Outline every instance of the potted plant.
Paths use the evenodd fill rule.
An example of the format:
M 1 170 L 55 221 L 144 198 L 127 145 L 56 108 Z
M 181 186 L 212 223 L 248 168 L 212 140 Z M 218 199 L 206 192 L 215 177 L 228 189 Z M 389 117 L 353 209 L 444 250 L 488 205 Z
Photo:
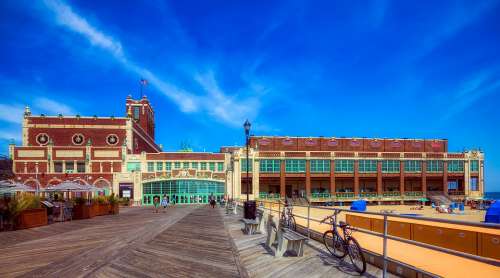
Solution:
M 46 225 L 48 224 L 47 213 L 46 208 L 42 208 L 40 202 L 40 197 L 25 193 L 16 198 L 9 203 L 9 211 L 11 216 L 15 223 L 16 229 L 23 229 L 40 226 Z
M 109 205 L 106 197 L 104 196 L 98 196 L 96 199 L 96 200 L 98 204 L 98 211 L 97 215 L 99 216 L 103 215 L 107 215 L 109 212 Z
M 73 215 L 73 219 L 86 219 L 91 217 L 91 206 L 87 204 L 87 200 L 85 198 L 79 197 L 74 200 Z
M 113 192 L 109 197 L 108 195 L 108 202 L 110 206 L 110 213 L 113 214 L 118 214 L 119 212 L 119 205 L 118 200 L 114 194 Z

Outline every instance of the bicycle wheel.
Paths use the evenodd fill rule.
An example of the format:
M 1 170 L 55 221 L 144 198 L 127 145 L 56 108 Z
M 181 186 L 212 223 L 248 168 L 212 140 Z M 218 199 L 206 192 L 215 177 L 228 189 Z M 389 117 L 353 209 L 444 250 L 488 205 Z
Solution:
M 343 244 L 343 239 L 336 233 L 335 233 L 331 230 L 324 232 L 323 238 L 324 244 L 327 250 L 334 256 L 338 258 L 343 258 L 347 255 Z
M 361 248 L 358 243 L 354 238 L 350 237 L 348 240 L 347 247 L 349 256 L 353 265 L 358 273 L 363 274 L 366 270 L 366 263 L 365 258 L 361 249 Z

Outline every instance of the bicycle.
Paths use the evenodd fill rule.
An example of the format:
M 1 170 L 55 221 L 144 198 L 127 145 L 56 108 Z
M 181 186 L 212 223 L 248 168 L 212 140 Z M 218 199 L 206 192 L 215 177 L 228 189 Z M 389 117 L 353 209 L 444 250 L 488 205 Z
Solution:
M 281 227 L 285 227 L 291 230 L 296 231 L 296 222 L 292 212 L 293 207 L 289 206 L 285 206 L 281 214 L 280 221 L 280 225 Z
M 323 235 L 323 241 L 326 248 L 332 255 L 340 259 L 341 259 L 349 255 L 351 261 L 356 270 L 359 274 L 363 274 L 366 270 L 366 261 L 361 248 L 359 244 L 356 239 L 352 235 L 352 231 L 350 227 L 347 223 L 343 221 L 339 221 L 338 226 L 336 222 L 336 217 L 341 211 L 335 211 L 333 215 L 325 218 L 319 223 L 326 223 L 327 220 L 331 220 L 327 223 L 332 225 L 332 229 L 326 231 Z M 337 227 L 340 227 L 342 230 L 343 238 L 339 233 Z

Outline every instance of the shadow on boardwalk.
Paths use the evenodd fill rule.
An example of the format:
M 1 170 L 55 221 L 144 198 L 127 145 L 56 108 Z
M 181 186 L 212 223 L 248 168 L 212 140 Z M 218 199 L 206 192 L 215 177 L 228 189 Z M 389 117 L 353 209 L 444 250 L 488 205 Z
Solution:
M 313 240 L 309 240 L 305 245 L 303 257 L 286 256 L 281 258 L 274 258 L 274 251 L 267 247 L 265 243 L 266 239 L 266 234 L 250 235 L 245 235 L 242 231 L 243 224 L 240 220 L 242 215 L 230 215 L 224 217 L 226 228 L 234 241 L 242 265 L 247 271 L 249 276 L 261 278 L 270 277 L 360 277 L 359 273 L 355 272 L 348 259 L 342 260 L 334 258 L 327 253 L 322 244 Z M 374 266 L 367 264 L 367 272 L 361 277 L 382 277 L 382 271 Z M 388 274 L 388 278 L 395 276 Z

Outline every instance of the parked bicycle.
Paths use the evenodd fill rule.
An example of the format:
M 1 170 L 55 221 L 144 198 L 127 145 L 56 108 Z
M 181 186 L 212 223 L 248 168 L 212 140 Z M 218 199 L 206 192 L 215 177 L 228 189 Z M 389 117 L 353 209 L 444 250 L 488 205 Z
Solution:
M 320 223 L 332 224 L 332 229 L 325 232 L 323 236 L 324 245 L 329 252 L 334 256 L 341 259 L 348 255 L 353 265 L 358 273 L 363 274 L 366 270 L 366 261 L 361 248 L 357 240 L 352 235 L 352 230 L 346 222 L 340 220 L 337 226 L 336 217 L 341 211 L 335 211 L 333 215 L 325 218 Z M 342 231 L 343 236 L 341 236 L 338 230 L 338 226 Z
M 280 219 L 280 225 L 281 227 L 285 227 L 291 230 L 296 231 L 296 223 L 295 218 L 293 215 L 293 207 L 291 206 L 285 206 L 282 211 Z

